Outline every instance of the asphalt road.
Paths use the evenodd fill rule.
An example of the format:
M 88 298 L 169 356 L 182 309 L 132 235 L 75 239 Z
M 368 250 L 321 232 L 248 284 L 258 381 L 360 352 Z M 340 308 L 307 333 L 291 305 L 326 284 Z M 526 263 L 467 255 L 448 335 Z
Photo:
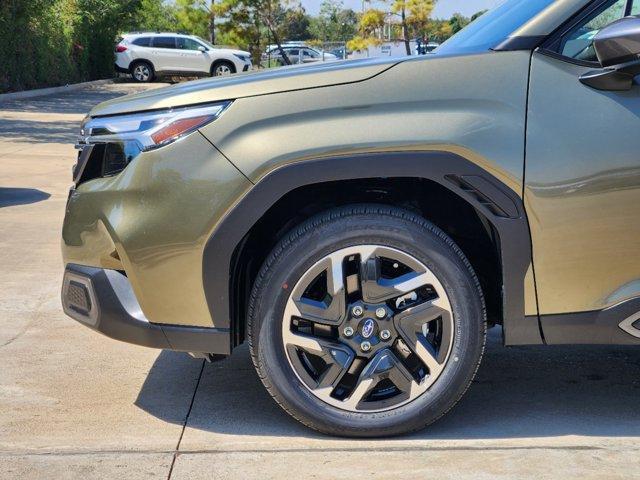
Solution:
M 317 435 L 292 421 L 267 395 L 254 372 L 245 347 L 223 362 L 206 365 L 183 354 L 163 352 L 122 344 L 89 331 L 63 315 L 58 300 L 63 265 L 59 249 L 61 223 L 75 154 L 72 146 L 80 120 L 95 103 L 142 88 L 121 84 L 90 88 L 80 92 L 0 104 L 0 478 L 279 478 L 438 478 L 442 479 L 525 478 L 576 478 L 585 479 L 640 478 L 640 349 L 629 347 L 563 347 L 505 348 L 500 345 L 500 330 L 493 329 L 480 372 L 464 399 L 451 413 L 430 428 L 412 436 L 376 441 L 353 441 Z

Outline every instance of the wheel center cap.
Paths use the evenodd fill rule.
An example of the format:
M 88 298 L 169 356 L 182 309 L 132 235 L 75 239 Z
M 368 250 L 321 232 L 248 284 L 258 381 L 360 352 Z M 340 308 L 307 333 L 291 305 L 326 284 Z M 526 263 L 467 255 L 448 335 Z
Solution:
M 375 329 L 375 323 L 373 319 L 367 318 L 369 319 L 364 320 L 364 321 L 361 328 L 361 333 L 362 337 L 366 339 L 370 338 L 373 334 Z

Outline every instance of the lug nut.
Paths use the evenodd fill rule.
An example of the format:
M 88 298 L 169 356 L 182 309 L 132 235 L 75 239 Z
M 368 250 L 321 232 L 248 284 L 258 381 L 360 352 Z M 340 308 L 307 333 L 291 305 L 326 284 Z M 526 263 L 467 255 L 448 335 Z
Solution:
M 364 311 L 362 307 L 358 305 L 357 305 L 352 308 L 352 312 L 353 316 L 358 317 L 362 315 Z
M 380 307 L 376 309 L 376 317 L 379 319 L 381 319 L 385 317 L 387 312 L 386 313 L 386 309 L 382 307 Z
M 366 352 L 370 350 L 371 348 L 371 344 L 367 341 L 365 341 L 361 343 L 361 350 L 364 352 Z
M 351 327 L 346 327 L 343 331 L 343 332 L 346 337 L 350 337 L 353 336 L 354 332 L 354 329 Z
M 391 336 L 391 332 L 388 330 L 382 330 L 380 333 L 380 338 L 384 340 L 388 340 Z

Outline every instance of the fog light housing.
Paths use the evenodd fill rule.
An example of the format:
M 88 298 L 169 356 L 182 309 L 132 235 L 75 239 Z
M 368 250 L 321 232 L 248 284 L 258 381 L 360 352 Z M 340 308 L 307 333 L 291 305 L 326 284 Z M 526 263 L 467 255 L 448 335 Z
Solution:
M 92 326 L 96 326 L 98 319 L 98 307 L 91 279 L 66 270 L 63 280 L 62 295 L 62 303 L 65 313 L 71 317 L 77 320 Z

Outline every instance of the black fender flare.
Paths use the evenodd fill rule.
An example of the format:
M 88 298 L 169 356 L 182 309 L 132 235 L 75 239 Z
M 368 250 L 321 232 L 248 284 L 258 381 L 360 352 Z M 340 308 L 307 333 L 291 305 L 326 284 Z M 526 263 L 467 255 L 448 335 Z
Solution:
M 455 153 L 444 151 L 405 151 L 401 152 L 369 153 L 321 158 L 283 165 L 264 176 L 254 186 L 227 214 L 216 226 L 205 247 L 203 258 L 203 284 L 210 312 L 216 328 L 231 328 L 231 273 L 233 253 L 243 238 L 272 205 L 289 192 L 297 188 L 319 183 L 353 179 L 414 177 L 434 181 L 454 192 L 486 217 L 498 233 L 503 281 L 503 327 L 505 344 L 543 344 L 537 317 L 525 317 L 525 276 L 531 264 L 531 237 L 522 198 L 502 182 L 473 162 Z

